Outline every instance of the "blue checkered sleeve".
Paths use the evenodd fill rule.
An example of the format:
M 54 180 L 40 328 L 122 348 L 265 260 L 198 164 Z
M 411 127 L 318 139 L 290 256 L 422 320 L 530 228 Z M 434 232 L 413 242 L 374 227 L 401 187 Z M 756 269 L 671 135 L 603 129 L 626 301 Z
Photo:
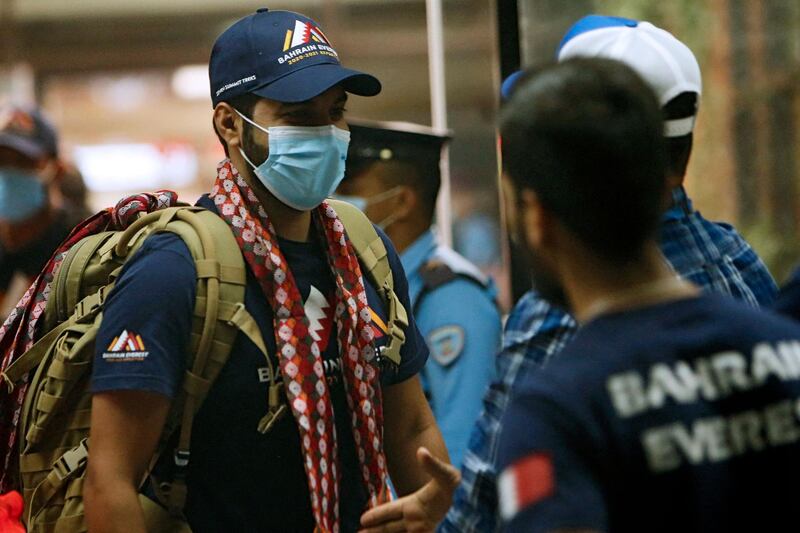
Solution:
M 503 347 L 497 358 L 497 377 L 487 390 L 483 400 L 483 410 L 471 434 L 468 448 L 462 467 L 462 482 L 455 493 L 453 506 L 439 528 L 441 532 L 455 533 L 495 531 L 499 526 L 497 508 L 497 477 L 494 466 L 496 458 L 501 419 L 509 402 L 510 394 L 519 378 L 530 368 L 543 366 L 554 354 L 560 351 L 572 336 L 577 327 L 576 323 L 569 315 L 550 305 L 531 290 L 522 297 L 508 318 L 505 329 Z
M 678 220 L 667 221 L 662 225 L 661 236 L 661 247 L 664 254 L 676 272 L 709 292 L 728 294 L 754 307 L 767 307 L 773 302 L 777 294 L 777 285 L 763 262 L 747 242 L 729 224 L 712 222 L 703 218 L 697 211 Z

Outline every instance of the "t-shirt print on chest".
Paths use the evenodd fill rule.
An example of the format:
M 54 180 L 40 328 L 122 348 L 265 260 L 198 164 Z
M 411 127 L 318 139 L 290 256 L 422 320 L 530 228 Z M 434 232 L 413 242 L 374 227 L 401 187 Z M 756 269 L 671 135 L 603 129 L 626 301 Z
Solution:
M 328 347 L 335 322 L 335 311 L 334 307 L 330 302 L 332 299 L 327 298 L 317 287 L 311 284 L 309 294 L 304 303 L 304 307 L 305 313 L 309 321 L 309 332 L 314 340 L 317 344 L 321 354 L 325 353 Z
M 335 295 L 331 294 L 326 297 L 320 289 L 311 284 L 307 298 L 304 302 L 304 309 L 309 322 L 309 333 L 314 341 L 318 346 L 319 352 L 322 356 L 322 361 L 325 375 L 329 385 L 338 383 L 342 372 L 341 358 L 338 352 L 337 329 L 335 314 Z M 370 313 L 372 319 L 370 325 L 373 331 L 373 340 L 376 345 L 384 344 L 388 332 L 388 328 L 384 320 L 371 306 Z M 258 369 L 259 382 L 264 383 L 270 382 L 270 368 L 265 366 Z M 275 367 L 276 373 L 280 374 L 279 368 Z
M 335 307 L 331 304 L 336 300 L 333 295 L 326 298 L 317 287 L 311 284 L 308 296 L 304 303 L 305 313 L 309 320 L 309 331 L 312 337 L 318 344 L 320 353 L 325 354 L 336 326 L 335 321 Z M 369 307 L 371 318 L 370 326 L 373 331 L 373 338 L 376 343 L 381 343 L 381 339 L 387 335 L 388 328 L 385 322 L 373 308 Z M 328 366 L 326 363 L 326 375 Z

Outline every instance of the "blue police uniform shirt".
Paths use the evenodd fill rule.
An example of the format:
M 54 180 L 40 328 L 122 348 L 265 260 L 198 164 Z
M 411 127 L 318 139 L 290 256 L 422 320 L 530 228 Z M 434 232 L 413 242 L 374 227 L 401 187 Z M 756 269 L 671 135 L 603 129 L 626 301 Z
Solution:
M 494 357 L 499 347 L 502 330 L 500 315 L 494 299 L 496 292 L 490 280 L 473 265 L 450 249 L 438 245 L 432 231 L 426 231 L 400 255 L 408 277 L 409 293 L 418 326 L 428 344 L 431 356 L 421 374 L 422 383 L 445 442 L 452 464 L 460 468 L 472 427 L 482 408 L 482 398 L 486 388 L 494 376 Z M 427 292 L 421 270 L 432 260 L 439 261 L 447 265 L 457 276 L 452 280 Z
M 708 295 L 602 316 L 587 323 L 549 367 L 524 374 L 504 418 L 498 460 L 500 509 L 508 532 L 542 532 L 572 528 L 614 532 L 769 531 L 768 523 L 796 523 L 794 483 L 800 466 L 800 325 L 770 312 L 756 310 L 723 296 Z
M 267 410 L 268 367 L 261 352 L 243 335 L 238 335 L 229 358 L 194 420 L 187 483 L 189 491 L 185 511 L 193 532 L 245 531 L 313 531 L 314 524 L 295 417 L 285 415 L 265 436 L 255 429 Z M 106 303 L 99 333 L 91 389 L 93 393 L 121 390 L 151 391 L 175 399 L 182 382 L 189 341 L 196 288 L 196 270 L 186 245 L 174 234 L 158 234 L 147 239 L 138 253 L 126 265 Z M 333 308 L 335 287 L 323 249 L 318 242 L 299 243 L 280 239 L 280 246 L 294 275 L 314 332 L 319 336 L 334 409 L 340 461 L 340 511 L 342 531 L 355 531 L 367 501 L 354 446 L 347 402 L 341 378 Z M 411 316 L 402 352 L 402 363 L 394 373 L 383 373 L 381 381 L 383 387 L 411 378 L 423 368 L 428 352 Z M 248 266 L 245 305 L 258 324 L 271 355 L 275 353 L 272 309 Z M 388 340 L 385 330 L 386 313 L 377 292 L 365 275 L 368 302 L 374 313 L 375 344 L 382 345 Z M 410 309 L 406 281 L 398 255 L 385 234 L 379 232 L 386 246 L 397 293 L 403 305 Z M 206 195 L 197 204 L 214 211 L 213 203 Z M 125 358 L 126 347 L 136 347 L 137 357 Z

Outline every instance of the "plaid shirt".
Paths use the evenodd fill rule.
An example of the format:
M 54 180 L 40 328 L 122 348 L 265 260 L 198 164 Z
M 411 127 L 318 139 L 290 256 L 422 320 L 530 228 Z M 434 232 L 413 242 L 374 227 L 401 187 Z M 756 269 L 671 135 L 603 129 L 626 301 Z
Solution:
M 454 503 L 438 531 L 448 533 L 489 532 L 498 530 L 496 473 L 494 467 L 501 428 L 500 423 L 516 382 L 528 369 L 542 366 L 565 346 L 577 329 L 577 323 L 567 314 L 544 301 L 533 291 L 528 291 L 517 304 L 506 322 L 502 351 L 497 357 L 497 378 L 491 385 L 484 398 L 484 409 L 473 429 L 462 469 L 462 481 L 454 496 Z M 661 231 L 661 249 L 677 273 L 706 290 L 730 294 L 754 306 L 768 306 L 775 298 L 778 288 L 766 267 L 748 244 L 730 225 L 708 221 L 695 211 L 682 188 L 673 191 L 673 206 L 664 216 Z

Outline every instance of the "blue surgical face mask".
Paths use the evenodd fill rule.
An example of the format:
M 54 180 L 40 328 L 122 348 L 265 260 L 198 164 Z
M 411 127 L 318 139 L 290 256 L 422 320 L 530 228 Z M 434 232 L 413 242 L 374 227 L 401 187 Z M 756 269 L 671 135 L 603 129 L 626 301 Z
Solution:
M 363 212 L 364 212 L 369 205 L 376 204 L 393 197 L 401 192 L 403 186 L 399 185 L 369 197 L 353 195 L 333 195 L 333 199 L 341 200 L 350 203 Z M 395 213 L 391 213 L 382 220 L 375 224 L 383 230 L 396 221 L 399 216 Z
M 258 166 L 254 165 L 240 147 L 240 153 L 253 169 L 256 176 L 271 193 L 283 203 L 297 210 L 308 211 L 320 205 L 338 186 L 344 175 L 346 157 L 351 133 L 331 125 L 315 127 L 305 127 L 289 126 L 263 128 L 240 113 L 243 119 L 268 134 L 269 152 L 268 159 Z
M 0 168 L 0 219 L 14 223 L 19 222 L 31 217 L 44 207 L 46 200 L 46 191 L 44 185 L 36 174 L 11 167 Z
M 350 195 L 333 194 L 331 197 L 336 200 L 343 201 L 351 204 L 364 213 L 368 205 L 368 200 L 366 197 Z

